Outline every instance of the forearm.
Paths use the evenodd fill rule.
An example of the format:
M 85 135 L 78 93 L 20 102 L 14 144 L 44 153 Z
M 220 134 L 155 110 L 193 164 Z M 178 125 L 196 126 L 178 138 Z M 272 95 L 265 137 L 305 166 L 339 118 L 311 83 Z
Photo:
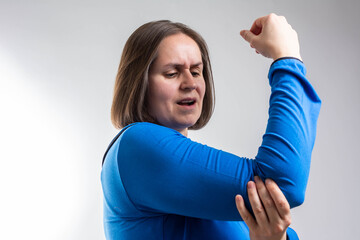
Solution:
M 305 67 L 299 60 L 289 59 L 284 59 L 275 62 L 271 67 L 269 73 L 269 79 L 272 91 L 270 99 L 269 118 L 266 132 L 263 137 L 263 141 L 261 146 L 255 159 L 254 172 L 262 178 L 272 178 L 280 187 L 289 201 L 291 208 L 301 204 L 303 200 L 309 172 L 311 156 L 316 134 L 316 125 L 321 102 L 315 91 L 305 76 Z

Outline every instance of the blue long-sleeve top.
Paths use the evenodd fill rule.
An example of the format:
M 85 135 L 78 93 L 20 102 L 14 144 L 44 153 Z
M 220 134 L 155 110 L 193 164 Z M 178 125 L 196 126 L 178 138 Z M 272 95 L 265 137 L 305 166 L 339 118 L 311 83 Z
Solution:
M 311 154 L 316 136 L 316 124 L 320 108 L 321 102 L 315 91 L 305 76 L 306 72 L 305 67 L 301 61 L 287 58 L 276 61 L 272 64 L 268 75 L 271 88 L 269 115 L 266 131 L 256 157 L 252 159 L 245 158 L 198 143 L 169 128 L 146 122 L 132 124 L 126 127 L 122 133 L 109 147 L 103 166 L 101 176 L 104 198 L 104 222 L 105 234 L 108 239 L 175 239 L 249 239 L 249 231 L 236 209 L 235 200 L 236 194 L 241 194 L 244 198 L 247 208 L 251 209 L 247 193 L 247 183 L 257 175 L 264 179 L 269 177 L 277 183 L 285 195 L 291 207 L 299 206 L 303 201 L 309 173 Z M 288 239 L 297 239 L 296 233 L 288 228 Z

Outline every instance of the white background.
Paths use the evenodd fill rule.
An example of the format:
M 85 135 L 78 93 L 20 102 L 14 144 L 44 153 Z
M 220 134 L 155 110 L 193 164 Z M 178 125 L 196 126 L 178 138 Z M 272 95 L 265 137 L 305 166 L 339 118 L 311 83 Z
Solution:
M 360 235 L 358 224 L 360 188 L 357 174 L 360 166 L 360 159 L 356 153 L 359 148 L 360 122 L 360 69 L 359 58 L 360 54 L 359 1 L 309 1 L 272 0 L 234 1 L 80 1 L 12 1 L 0 0 L 0 191 L 0 239 L 104 239 L 102 223 L 102 192 L 100 182 L 101 160 L 106 147 L 117 131 L 110 123 L 110 110 L 114 81 L 122 49 L 129 35 L 139 26 L 148 21 L 166 19 L 182 22 L 197 30 L 207 40 L 210 50 L 216 89 L 216 110 L 210 123 L 202 130 L 189 133 L 192 139 L 242 156 L 255 157 L 266 125 L 269 93 L 267 74 L 271 61 L 256 54 L 238 34 L 241 29 L 249 28 L 256 18 L 272 12 L 286 16 L 288 21 L 299 34 L 302 56 L 308 71 L 308 76 L 323 102 L 319 120 L 317 140 L 313 152 L 312 165 L 305 203 L 300 207 L 293 210 L 293 227 L 302 239 L 353 239 Z

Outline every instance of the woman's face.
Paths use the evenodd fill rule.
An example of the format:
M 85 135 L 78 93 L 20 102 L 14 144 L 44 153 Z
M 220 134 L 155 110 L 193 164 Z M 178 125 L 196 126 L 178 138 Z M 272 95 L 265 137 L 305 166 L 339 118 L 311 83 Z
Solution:
M 174 129 L 187 136 L 187 128 L 195 124 L 201 115 L 203 100 L 205 92 L 205 82 L 203 76 L 203 64 L 200 50 L 196 42 L 191 38 L 184 34 L 177 34 L 166 37 L 159 45 L 158 54 L 149 71 L 149 92 L 148 96 L 149 108 L 151 116 L 155 118 L 158 123 L 164 126 Z

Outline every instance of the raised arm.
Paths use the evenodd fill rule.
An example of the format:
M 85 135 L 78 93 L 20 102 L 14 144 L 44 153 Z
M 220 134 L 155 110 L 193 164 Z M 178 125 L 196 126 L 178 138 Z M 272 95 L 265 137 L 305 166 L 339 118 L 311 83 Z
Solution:
M 303 201 L 306 184 L 308 178 L 311 154 L 316 134 L 316 124 L 320 106 L 320 100 L 305 76 L 305 67 L 300 60 L 278 58 L 287 56 L 287 51 L 275 55 L 269 54 L 278 60 L 270 66 L 269 77 L 272 92 L 270 97 L 269 118 L 267 128 L 257 155 L 254 160 L 239 157 L 229 153 L 194 142 L 172 129 L 149 123 L 138 123 L 126 130 L 119 141 L 118 150 L 112 153 L 108 158 L 116 158 L 118 162 L 118 168 L 127 196 L 137 210 L 149 216 L 155 216 L 165 213 L 175 214 L 206 219 L 229 220 L 241 220 L 234 201 L 235 195 L 239 194 L 244 197 L 245 205 L 250 209 L 246 185 L 251 180 L 257 175 L 263 179 L 271 178 L 278 184 L 292 207 L 299 205 Z M 255 23 L 254 32 L 260 36 L 259 25 Z M 259 48 L 259 52 L 267 56 L 267 52 Z M 253 46 L 257 46 L 257 41 L 251 41 Z M 248 37 L 253 35 L 244 34 Z
M 256 170 L 263 179 L 267 177 L 276 176 L 276 182 L 284 192 L 292 208 L 303 203 L 309 171 L 312 148 L 314 144 L 316 129 L 316 122 L 320 107 L 320 100 L 305 76 L 306 72 L 304 65 L 299 61 L 285 60 L 295 58 L 301 60 L 299 44 L 297 34 L 287 22 L 285 17 L 272 14 L 255 20 L 250 30 L 243 30 L 239 33 L 259 53 L 266 57 L 272 58 L 275 61 L 272 66 L 269 73 L 269 79 L 272 91 L 270 99 L 269 118 L 265 135 L 263 137 L 263 141 L 256 157 Z M 275 161 L 284 161 L 289 168 L 273 168 L 271 164 Z M 283 59 L 282 63 L 277 61 Z M 285 61 L 289 62 L 284 64 Z

